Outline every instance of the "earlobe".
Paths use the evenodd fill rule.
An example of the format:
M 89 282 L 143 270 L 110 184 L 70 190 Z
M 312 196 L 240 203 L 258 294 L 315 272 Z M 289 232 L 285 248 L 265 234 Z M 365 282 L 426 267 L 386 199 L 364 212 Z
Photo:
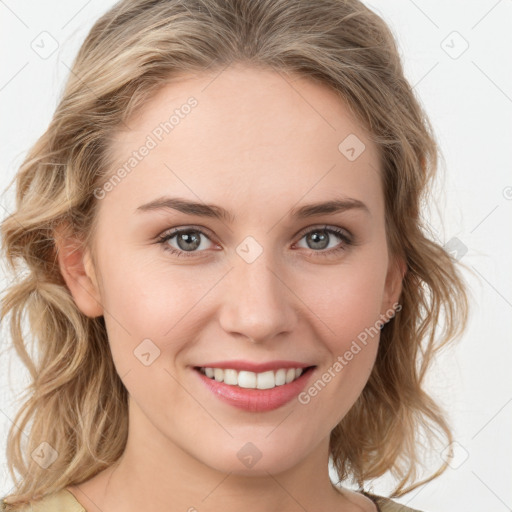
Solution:
M 390 263 L 386 277 L 385 288 L 382 307 L 383 309 L 382 313 L 384 314 L 385 312 L 395 308 L 394 305 L 399 302 L 399 300 L 402 290 L 402 286 L 403 280 L 407 271 L 407 265 L 403 258 L 396 256 Z
M 103 308 L 100 301 L 100 295 L 97 281 L 89 250 L 88 248 L 84 248 L 80 240 L 67 234 L 64 226 L 60 226 L 54 230 L 54 238 L 57 257 L 60 270 L 68 288 L 70 291 L 77 306 L 84 315 L 93 318 L 103 315 Z

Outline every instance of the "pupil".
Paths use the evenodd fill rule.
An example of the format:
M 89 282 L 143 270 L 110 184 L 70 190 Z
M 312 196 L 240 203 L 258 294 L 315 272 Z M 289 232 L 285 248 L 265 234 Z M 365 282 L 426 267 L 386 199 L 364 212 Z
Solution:
M 324 243 L 328 240 L 328 237 L 326 233 L 319 235 L 317 234 L 319 233 L 323 233 L 320 231 L 316 231 L 311 234 L 308 238 L 312 240 L 313 246 L 312 248 L 321 249 L 325 249 L 323 248 L 327 247 L 328 243 Z
M 197 233 L 198 232 L 190 231 L 185 233 L 181 233 L 178 237 L 178 244 L 182 250 L 189 251 L 196 249 L 200 244 L 200 238 Z M 188 246 L 187 245 L 183 246 L 182 241 L 186 244 L 192 244 L 192 247 Z M 190 233 L 195 233 L 197 234 L 190 235 Z

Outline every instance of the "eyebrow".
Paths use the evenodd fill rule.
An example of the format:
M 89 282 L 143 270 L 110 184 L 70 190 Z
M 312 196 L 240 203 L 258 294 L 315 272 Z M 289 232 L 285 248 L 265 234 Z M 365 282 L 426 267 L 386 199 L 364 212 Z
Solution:
M 220 206 L 212 204 L 194 202 L 183 198 L 175 198 L 163 196 L 138 207 L 135 211 L 138 213 L 151 211 L 172 209 L 186 214 L 214 218 L 232 223 L 236 219 L 232 213 Z M 350 210 L 359 210 L 371 215 L 370 211 L 366 204 L 357 199 L 348 197 L 339 199 L 335 198 L 327 201 L 313 203 L 294 208 L 290 212 L 289 216 L 293 218 L 302 219 L 316 216 L 334 214 Z

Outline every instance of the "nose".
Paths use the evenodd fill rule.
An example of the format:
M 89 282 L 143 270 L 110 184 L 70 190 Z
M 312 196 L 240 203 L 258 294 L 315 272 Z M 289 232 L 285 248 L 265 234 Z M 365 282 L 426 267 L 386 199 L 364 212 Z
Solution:
M 296 296 L 290 288 L 283 270 L 276 266 L 275 262 L 263 252 L 254 262 L 248 263 L 236 255 L 234 262 L 234 267 L 225 280 L 221 298 L 220 323 L 225 332 L 232 336 L 240 336 L 249 338 L 252 342 L 261 343 L 274 339 L 278 335 L 284 336 L 288 333 L 293 332 L 297 322 Z

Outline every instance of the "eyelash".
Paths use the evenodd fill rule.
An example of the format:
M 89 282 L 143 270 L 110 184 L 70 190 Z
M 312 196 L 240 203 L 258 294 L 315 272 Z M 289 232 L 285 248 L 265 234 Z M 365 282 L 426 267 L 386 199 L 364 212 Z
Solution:
M 336 255 L 341 251 L 345 251 L 348 247 L 355 244 L 348 232 L 339 228 L 324 226 L 322 227 L 315 227 L 306 231 L 302 231 L 299 235 L 301 240 L 304 236 L 317 231 L 322 231 L 339 237 L 342 241 L 341 245 L 333 249 L 316 251 L 311 249 L 310 252 L 317 253 L 322 257 L 330 257 Z M 204 231 L 193 226 L 190 226 L 185 229 L 177 229 L 163 234 L 158 237 L 158 243 L 162 244 L 164 250 L 169 252 L 173 255 L 179 257 L 193 257 L 198 252 L 204 252 L 202 251 L 183 251 L 170 246 L 167 242 L 171 239 L 180 234 L 192 231 L 199 233 L 209 239 L 210 239 Z

